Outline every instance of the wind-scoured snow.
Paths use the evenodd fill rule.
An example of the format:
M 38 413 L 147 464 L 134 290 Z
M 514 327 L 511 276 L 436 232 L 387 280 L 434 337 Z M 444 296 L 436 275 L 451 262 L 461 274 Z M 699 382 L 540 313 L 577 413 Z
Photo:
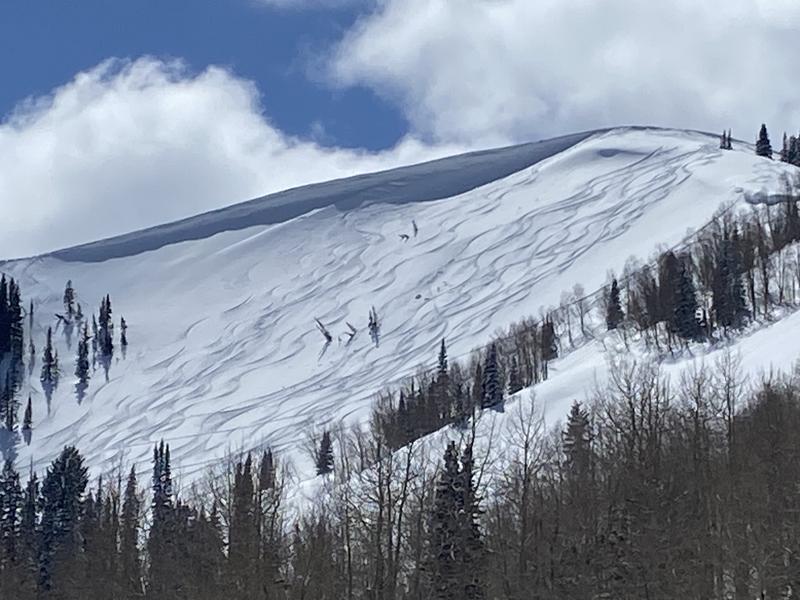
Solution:
M 648 257 L 659 244 L 673 245 L 707 222 L 722 204 L 780 192 L 780 176 L 790 167 L 755 156 L 749 146 L 721 152 L 717 137 L 691 132 L 623 127 L 550 144 L 548 151 L 522 160 L 517 150 L 457 162 L 439 161 L 418 170 L 374 174 L 350 202 L 346 180 L 313 187 L 314 202 L 305 203 L 308 187 L 284 194 L 280 205 L 294 207 L 281 217 L 239 221 L 235 208 L 190 220 L 46 256 L 7 263 L 0 268 L 20 280 L 25 298 L 37 302 L 34 338 L 40 356 L 47 325 L 55 326 L 66 279 L 72 280 L 85 313 L 96 310 L 102 295 L 110 294 L 116 323 L 125 316 L 130 345 L 125 356 L 117 346 L 107 382 L 99 365 L 79 406 L 73 388 L 77 330 L 69 342 L 61 328 L 57 335 L 63 375 L 49 410 L 38 380 L 39 357 L 22 395 L 32 394 L 35 427 L 31 446 L 19 448 L 19 462 L 41 470 L 64 444 L 76 444 L 97 470 L 133 460 L 145 469 L 154 442 L 162 438 L 171 444 L 174 469 L 189 478 L 226 452 L 268 444 L 305 467 L 299 448 L 308 429 L 336 421 L 366 419 L 377 391 L 412 374 L 423 360 L 433 362 L 440 339 L 446 338 L 451 357 L 461 356 L 487 341 L 499 328 L 558 303 L 562 292 L 579 282 L 589 292 L 606 282 L 608 270 L 620 271 L 629 256 Z M 601 342 L 594 342 L 553 363 L 550 380 L 537 387 L 537 395 L 557 419 L 573 399 L 581 399 L 605 367 Z M 768 329 L 744 338 L 739 345 L 757 355 Z M 366 329 L 373 305 L 382 323 L 377 347 Z M 781 352 L 793 358 L 800 350 L 800 335 L 786 335 Z M 327 348 L 313 319 L 319 318 L 335 339 Z M 483 157 L 492 164 L 480 178 L 471 180 Z M 359 330 L 348 345 L 347 321 Z M 232 219 L 230 228 L 214 221 L 214 215 Z M 789 317 L 785 327 L 800 326 L 800 317 Z M 428 178 L 436 190 L 423 194 Z M 412 219 L 420 229 L 414 237 Z

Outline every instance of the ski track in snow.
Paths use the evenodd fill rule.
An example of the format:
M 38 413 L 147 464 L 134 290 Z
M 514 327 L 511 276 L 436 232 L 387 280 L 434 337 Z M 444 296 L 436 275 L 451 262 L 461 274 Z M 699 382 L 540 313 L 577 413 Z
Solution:
M 320 207 L 288 221 L 226 232 L 104 262 L 67 262 L 50 256 L 12 262 L 1 267 L 20 280 L 25 298 L 37 301 L 34 336 L 39 357 L 51 314 L 59 311 L 64 282 L 71 278 L 86 315 L 110 293 L 115 322 L 125 315 L 130 345 L 124 357 L 117 347 L 107 382 L 99 365 L 80 406 L 75 399 L 73 373 L 76 333 L 69 349 L 62 335 L 57 336 L 63 376 L 48 415 L 38 378 L 39 358 L 23 393 L 34 397 L 33 445 L 19 448 L 19 462 L 41 471 L 63 445 L 76 444 L 97 471 L 131 460 L 145 473 L 153 444 L 162 438 L 171 444 L 174 469 L 189 481 L 225 452 L 268 445 L 289 457 L 304 473 L 310 465 L 299 449 L 308 428 L 342 420 L 366 419 L 377 391 L 414 373 L 422 360 L 433 364 L 440 339 L 446 337 L 451 358 L 466 354 L 507 324 L 558 303 L 562 292 L 579 282 L 589 292 L 604 284 L 609 268 L 619 272 L 630 255 L 646 259 L 659 244 L 671 245 L 707 222 L 723 201 L 742 200 L 743 194 L 775 185 L 786 166 L 756 158 L 747 146 L 731 153 L 718 150 L 717 139 L 688 131 L 622 129 L 600 133 L 530 167 L 461 195 L 433 201 L 383 204 L 378 201 L 356 208 Z M 553 378 L 537 388 L 557 419 L 602 369 L 602 353 L 593 343 L 553 363 Z M 380 345 L 374 346 L 367 330 L 367 315 L 373 305 L 381 318 Z M 326 350 L 313 318 L 325 324 L 335 338 Z M 336 338 L 346 331 L 346 320 L 359 329 L 350 344 Z M 411 231 L 412 218 L 420 225 L 417 238 Z

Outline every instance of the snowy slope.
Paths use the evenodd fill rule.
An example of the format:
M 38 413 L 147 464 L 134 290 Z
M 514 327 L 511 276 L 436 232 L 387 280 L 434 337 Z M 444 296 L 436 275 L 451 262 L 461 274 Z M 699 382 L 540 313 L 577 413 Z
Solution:
M 626 128 L 564 138 L 552 143 L 439 161 L 428 165 L 300 189 L 175 224 L 42 257 L 5 263 L 0 268 L 20 280 L 25 298 L 37 301 L 34 340 L 41 351 L 45 327 L 55 324 L 65 281 L 71 278 L 85 311 L 95 310 L 102 295 L 110 293 L 116 320 L 122 314 L 130 326 L 127 356 L 117 353 L 107 381 L 99 368 L 81 405 L 76 402 L 72 376 L 76 341 L 59 332 L 59 352 L 65 374 L 48 411 L 38 380 L 38 363 L 24 393 L 33 394 L 35 429 L 32 446 L 20 448 L 19 461 L 41 469 L 64 444 L 77 444 L 97 469 L 136 459 L 144 470 L 153 443 L 162 437 L 171 443 L 175 468 L 188 477 L 228 451 L 268 444 L 289 454 L 301 469 L 306 466 L 298 448 L 309 425 L 367 417 L 375 391 L 414 372 L 421 360 L 433 360 L 439 340 L 446 336 L 452 357 L 466 354 L 502 326 L 558 302 L 562 292 L 581 282 L 588 292 L 604 283 L 609 269 L 620 270 L 629 255 L 647 257 L 658 244 L 675 244 L 692 228 L 703 226 L 721 204 L 776 191 L 785 166 L 755 157 L 748 146 L 729 153 L 720 151 L 716 137 L 684 131 Z M 553 365 L 553 377 L 536 391 L 557 417 L 573 398 L 582 396 L 604 365 L 602 347 L 592 343 Z M 326 350 L 312 319 L 317 316 L 337 336 L 344 335 L 347 320 L 361 330 L 350 345 L 336 339 Z M 374 346 L 365 328 L 371 305 L 383 319 L 379 346 Z M 786 335 L 785 353 L 800 353 L 800 335 Z M 756 345 L 767 329 L 744 340 Z M 800 318 L 791 317 L 786 324 L 800 327 Z M 419 236 L 413 238 L 412 219 L 419 225 Z

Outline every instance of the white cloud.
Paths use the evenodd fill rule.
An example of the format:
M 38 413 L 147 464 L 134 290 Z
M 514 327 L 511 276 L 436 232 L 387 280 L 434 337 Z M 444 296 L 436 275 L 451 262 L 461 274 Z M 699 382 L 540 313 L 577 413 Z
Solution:
M 333 80 L 341 86 L 366 85 L 394 101 L 406 113 L 416 134 L 439 140 L 479 143 L 521 140 L 616 124 L 646 124 L 716 130 L 732 126 L 735 135 L 751 139 L 762 119 L 772 126 L 774 138 L 782 128 L 800 127 L 800 97 L 796 92 L 796 44 L 800 5 L 796 0 L 733 0 L 701 2 L 694 0 L 663 0 L 659 3 L 634 0 L 382 0 L 378 9 L 363 17 L 341 42 L 330 65 Z
M 132 62 L 111 60 L 79 75 L 47 97 L 31 99 L 21 104 L 0 128 L 0 212 L 5 220 L 0 237 L 0 258 L 33 254 L 117 234 L 191 215 L 287 187 L 410 163 L 458 151 L 453 145 L 433 148 L 409 137 L 381 154 L 323 147 L 313 141 L 290 138 L 274 127 L 263 114 L 255 85 L 214 66 L 198 74 L 189 74 L 181 63 L 145 58 Z

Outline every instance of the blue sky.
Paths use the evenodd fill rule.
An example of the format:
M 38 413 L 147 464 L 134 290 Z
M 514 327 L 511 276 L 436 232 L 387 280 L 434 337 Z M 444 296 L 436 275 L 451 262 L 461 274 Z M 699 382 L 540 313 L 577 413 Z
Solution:
M 408 128 L 402 113 L 365 86 L 333 89 L 313 73 L 316 56 L 338 40 L 357 18 L 356 8 L 288 10 L 257 4 L 255 0 L 138 0 L 134 2 L 38 0 L 4 0 L 0 7 L 0 68 L 3 84 L 0 88 L 0 114 L 5 115 L 24 97 L 43 95 L 68 82 L 76 73 L 89 69 L 109 57 L 138 57 L 144 55 L 183 58 L 192 70 L 201 70 L 209 65 L 223 65 L 239 76 L 255 82 L 261 92 L 264 109 L 276 126 L 288 134 L 305 136 L 324 128 L 323 142 L 348 147 L 360 147 L 373 150 L 394 146 Z
M 764 121 L 777 144 L 782 132 L 800 129 L 800 100 L 796 88 L 796 43 L 800 36 L 799 0 L 728 0 L 724 2 L 615 0 L 143 0 L 1 0 L 0 7 L 0 207 L 11 225 L 0 234 L 0 258 L 42 252 L 162 223 L 295 186 L 399 166 L 467 151 L 617 125 L 651 125 L 718 132 L 732 127 L 734 138 L 752 140 Z

